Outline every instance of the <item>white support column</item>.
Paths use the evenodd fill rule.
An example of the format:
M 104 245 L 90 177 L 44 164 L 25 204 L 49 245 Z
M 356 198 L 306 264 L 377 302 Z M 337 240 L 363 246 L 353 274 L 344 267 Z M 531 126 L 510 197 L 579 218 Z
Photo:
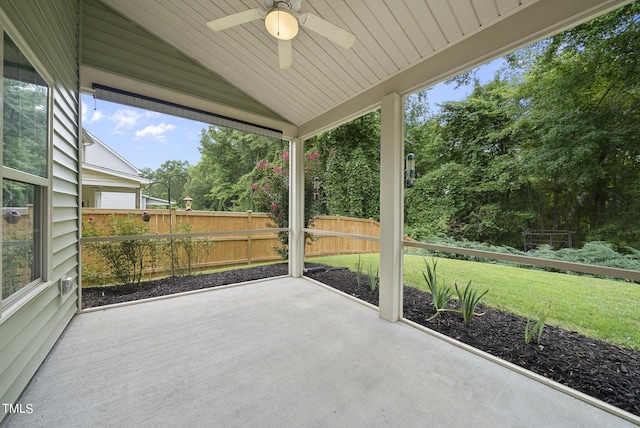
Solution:
M 381 104 L 380 180 L 380 275 L 379 308 L 381 318 L 393 322 L 399 320 L 402 316 L 402 294 L 403 250 L 402 242 L 403 220 L 403 157 L 404 153 L 403 128 L 403 112 L 402 97 L 396 92 L 383 97 Z
M 299 139 L 294 139 L 290 144 L 290 166 L 289 219 L 289 226 L 292 231 L 290 235 L 289 246 L 289 274 L 294 277 L 302 277 L 304 268 L 304 258 L 305 244 L 304 233 L 301 229 L 305 227 L 304 220 L 304 142 Z

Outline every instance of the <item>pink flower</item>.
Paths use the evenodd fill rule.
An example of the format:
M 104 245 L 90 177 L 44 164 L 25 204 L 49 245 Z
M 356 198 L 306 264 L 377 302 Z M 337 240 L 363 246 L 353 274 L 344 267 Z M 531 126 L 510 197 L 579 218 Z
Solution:
M 87 221 L 92 222 L 90 221 L 94 221 L 94 217 L 93 216 L 89 216 L 87 219 Z
M 274 171 L 274 172 L 279 173 L 283 172 L 282 171 L 282 169 L 278 166 L 277 165 L 273 167 Z
M 251 185 L 251 189 L 253 190 L 256 190 L 258 187 L 258 183 L 254 183 Z
M 264 160 L 260 160 L 258 163 L 258 168 L 262 169 L 266 167 L 267 165 L 267 164 Z
M 276 211 L 278 208 L 277 204 L 273 203 L 271 205 L 271 209 L 272 211 Z
M 316 151 L 314 151 L 314 152 L 308 155 L 308 160 L 312 160 L 316 159 L 319 155 L 320 154 Z
M 289 152 L 285 152 L 287 151 L 283 152 L 282 156 L 282 160 L 286 162 L 287 161 L 288 161 L 290 157 Z

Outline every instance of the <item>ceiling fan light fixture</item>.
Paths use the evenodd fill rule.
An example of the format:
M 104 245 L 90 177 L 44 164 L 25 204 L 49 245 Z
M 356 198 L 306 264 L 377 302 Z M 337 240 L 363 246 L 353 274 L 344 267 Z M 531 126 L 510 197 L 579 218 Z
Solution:
M 265 18 L 265 26 L 268 32 L 274 37 L 280 40 L 291 40 L 297 35 L 299 28 L 297 19 L 291 12 L 278 8 L 274 8 L 268 12 Z

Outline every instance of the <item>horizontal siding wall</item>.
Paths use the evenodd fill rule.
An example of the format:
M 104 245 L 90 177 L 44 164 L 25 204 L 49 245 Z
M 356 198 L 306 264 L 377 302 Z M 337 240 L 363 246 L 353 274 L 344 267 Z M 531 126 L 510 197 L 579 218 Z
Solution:
M 52 136 L 53 140 L 52 188 L 50 194 L 51 217 L 47 260 L 51 262 L 51 284 L 45 289 L 35 289 L 32 298 L 17 311 L 0 322 L 0 403 L 14 403 L 51 349 L 77 310 L 78 288 L 63 297 L 59 293 L 58 280 L 65 275 L 74 278 L 74 284 L 78 284 L 79 266 L 79 246 L 78 242 L 79 218 L 78 212 L 79 178 L 79 155 L 78 151 L 79 129 L 79 40 L 80 0 L 1 0 L 0 6 L 48 74 L 54 79 Z M 1 420 L 5 415 L 3 406 L 0 415 Z

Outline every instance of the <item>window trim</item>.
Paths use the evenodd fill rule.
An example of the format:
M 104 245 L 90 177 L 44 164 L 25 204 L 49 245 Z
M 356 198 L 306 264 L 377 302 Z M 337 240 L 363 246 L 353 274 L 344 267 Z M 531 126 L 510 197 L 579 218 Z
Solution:
M 34 205 L 40 204 L 38 219 L 39 235 L 38 261 L 34 260 L 34 264 L 39 264 L 40 276 L 35 280 L 30 282 L 13 294 L 5 298 L 0 287 L 0 324 L 54 284 L 52 280 L 52 256 L 53 240 L 51 235 L 53 216 L 52 202 L 53 198 L 53 166 L 54 134 L 53 125 L 54 93 L 55 81 L 3 11 L 0 8 L 0 31 L 3 37 L 5 33 L 8 35 L 47 85 L 47 113 L 46 152 L 47 161 L 46 178 L 14 169 L 3 165 L 3 150 L 0 150 L 0 180 L 9 179 L 33 185 L 41 190 L 34 195 Z M 4 43 L 0 43 L 0 60 L 4 61 Z M 3 80 L 0 78 L 0 94 L 3 90 Z M 3 115 L 0 113 L 0 125 L 3 125 Z M 0 132 L 0 143 L 3 143 L 3 134 Z M 4 226 L 0 221 L 0 232 Z M 2 190 L 0 186 L 0 198 L 2 198 Z M 0 270 L 3 262 L 0 258 Z

